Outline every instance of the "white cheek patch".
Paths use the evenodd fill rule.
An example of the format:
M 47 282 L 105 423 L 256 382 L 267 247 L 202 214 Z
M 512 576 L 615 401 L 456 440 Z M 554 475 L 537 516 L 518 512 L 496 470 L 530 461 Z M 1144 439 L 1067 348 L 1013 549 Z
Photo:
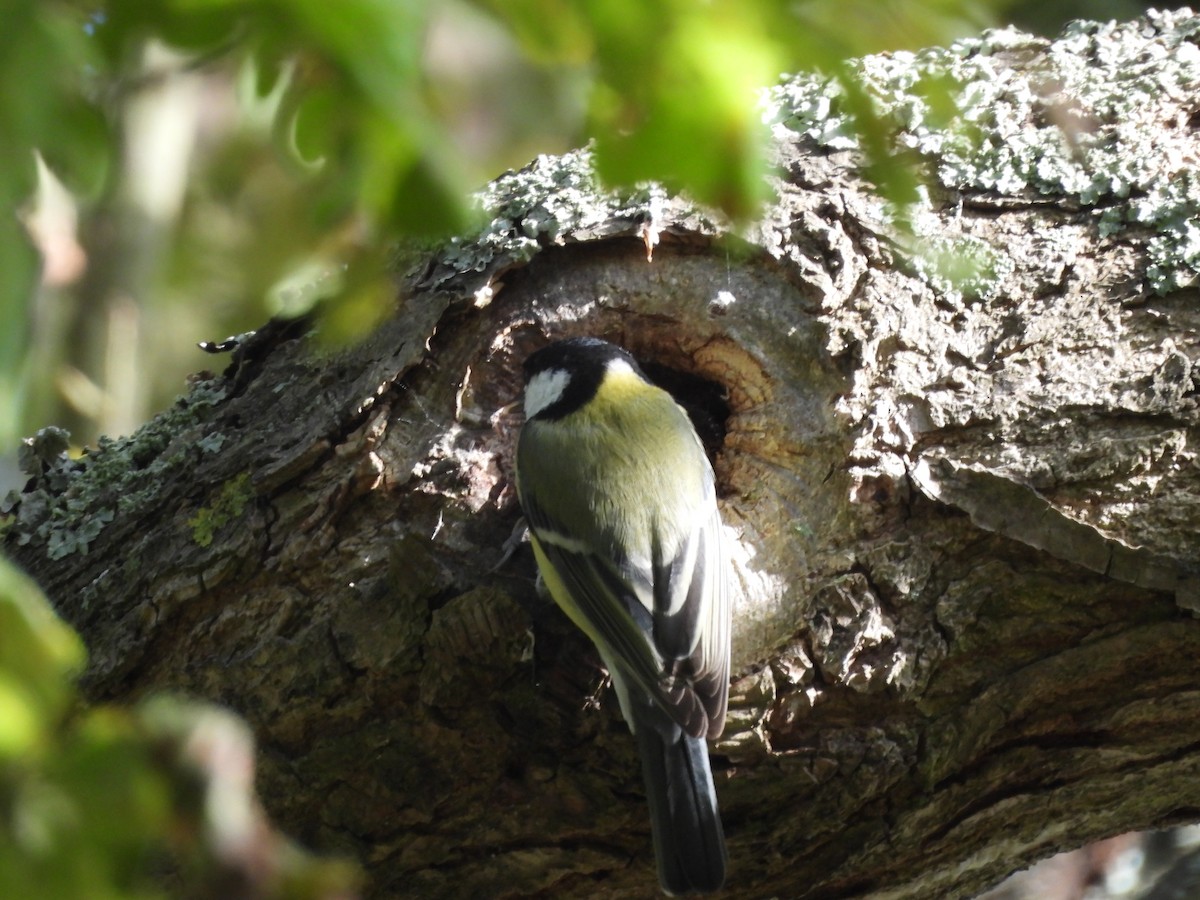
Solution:
M 634 369 L 625 359 L 618 357 L 614 357 L 607 362 L 606 367 L 610 373 L 629 374 L 634 374 Z
M 570 373 L 563 369 L 552 369 L 539 372 L 532 377 L 525 388 L 524 407 L 526 419 L 530 419 L 560 399 L 570 380 Z

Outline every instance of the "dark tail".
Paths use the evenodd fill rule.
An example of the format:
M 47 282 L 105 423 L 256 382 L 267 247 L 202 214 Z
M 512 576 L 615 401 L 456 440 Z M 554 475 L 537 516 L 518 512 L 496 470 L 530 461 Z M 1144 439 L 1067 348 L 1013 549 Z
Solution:
M 669 895 L 718 891 L 724 883 L 727 855 L 705 740 L 688 736 L 673 724 L 665 726 L 659 713 L 656 722 L 638 721 L 636 732 L 650 810 L 653 839 L 660 884 Z M 664 738 L 662 730 L 673 733 L 673 740 Z

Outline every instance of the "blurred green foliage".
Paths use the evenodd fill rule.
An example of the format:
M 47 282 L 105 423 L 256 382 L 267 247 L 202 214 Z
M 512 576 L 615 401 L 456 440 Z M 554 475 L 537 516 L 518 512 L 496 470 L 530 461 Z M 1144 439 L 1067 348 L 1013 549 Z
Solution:
M 737 216 L 749 215 L 763 198 L 766 136 L 755 94 L 785 71 L 834 67 L 847 55 L 944 42 L 988 24 L 989 0 L 802 0 L 662 0 L 338 0 L 8 0 L 0 43 L 0 79 L 21 89 L 0 92 L 0 208 L 20 210 L 42 258 L 13 216 L 0 221 L 0 453 L 41 424 L 63 424 L 86 444 L 102 433 L 126 433 L 181 390 L 183 375 L 208 363 L 193 344 L 252 328 L 274 313 L 293 314 L 333 296 L 337 333 L 353 336 L 387 313 L 392 292 L 385 263 L 388 247 L 403 233 L 429 243 L 470 223 L 470 190 L 541 152 L 560 152 L 593 139 L 600 175 L 615 185 L 655 179 Z
M 45 745 L 48 724 L 60 720 L 67 712 L 73 699 L 70 679 L 81 672 L 85 658 L 83 647 L 76 634 L 55 616 L 35 585 L 0 557 L 0 767 L 11 766 L 15 760 L 36 756 Z
M 1146 4 L 1135 0 L 1046 4 L 1023 0 L 550 0 L 39 0 L 6 0 L 0 41 L 0 209 L 22 213 L 0 216 L 0 484 L 13 478 L 2 466 L 18 437 L 46 424 L 65 425 L 82 443 L 131 430 L 180 391 L 185 374 L 211 364 L 194 343 L 252 329 L 272 314 L 295 314 L 333 297 L 326 333 L 343 340 L 361 334 L 388 312 L 393 290 L 386 271 L 387 250 L 401 234 L 431 243 L 471 222 L 470 192 L 508 167 L 594 141 L 597 170 L 615 186 L 656 180 L 737 217 L 751 215 L 765 193 L 765 129 L 754 97 L 786 71 L 838 71 L 842 60 L 869 52 L 939 45 L 997 22 L 1002 13 L 1049 34 L 1069 15 L 1133 16 Z M 869 171 L 885 197 L 902 199 L 917 187 L 909 162 L 878 152 Z M 865 103 L 857 116 L 867 154 L 880 150 L 885 130 Z
M 215 895 L 202 886 L 254 881 L 255 897 L 353 897 L 359 877 L 355 868 L 340 861 L 313 859 L 266 827 L 253 792 L 253 742 L 245 723 L 220 708 L 169 697 L 156 697 L 131 710 L 111 707 L 81 708 L 74 683 L 86 659 L 77 635 L 57 618 L 36 587 L 0 557 L 0 897 L 63 900 Z

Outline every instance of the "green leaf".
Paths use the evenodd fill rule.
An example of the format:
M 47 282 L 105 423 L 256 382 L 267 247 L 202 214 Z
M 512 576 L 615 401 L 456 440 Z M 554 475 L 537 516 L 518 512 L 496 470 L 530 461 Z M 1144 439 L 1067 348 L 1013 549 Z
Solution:
M 679 18 L 644 57 L 630 60 L 624 68 L 604 68 L 607 86 L 597 93 L 592 125 L 597 132 L 596 156 L 599 173 L 608 181 L 629 186 L 648 179 L 663 182 L 740 219 L 751 215 L 766 196 L 766 149 L 768 134 L 758 108 L 759 89 L 773 81 L 778 71 L 778 55 L 753 18 L 735 15 L 727 4 L 715 4 Z
M 0 557 L 0 705 L 5 709 L 0 718 L 0 756 L 29 751 L 37 740 L 64 715 L 73 700 L 72 678 L 81 671 L 85 661 L 84 649 L 77 635 L 56 616 L 37 587 L 6 560 Z
M 35 700 L 27 689 L 26 685 L 11 672 L 0 670 L 0 760 L 19 758 L 32 752 L 42 733 L 42 717 Z
M 590 60 L 595 50 L 592 31 L 579 3 L 568 0 L 483 0 L 474 5 L 491 13 L 508 27 L 532 60 L 541 64 L 556 65 L 567 63 L 581 64 Z

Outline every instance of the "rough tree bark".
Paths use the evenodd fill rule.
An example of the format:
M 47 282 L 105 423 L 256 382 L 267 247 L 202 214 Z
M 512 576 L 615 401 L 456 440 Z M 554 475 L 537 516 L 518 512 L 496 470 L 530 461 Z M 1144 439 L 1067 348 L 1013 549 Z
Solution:
M 490 187 L 491 226 L 421 265 L 405 282 L 396 318 L 353 351 L 323 357 L 294 329 L 271 329 L 240 349 L 225 374 L 200 378 L 185 399 L 141 432 L 70 465 L 43 444 L 7 544 L 92 647 L 87 683 L 93 697 L 126 698 L 169 687 L 225 702 L 250 720 L 261 740 L 263 799 L 281 824 L 315 848 L 350 851 L 369 866 L 375 896 L 624 897 L 654 894 L 653 861 L 635 751 L 586 641 L 537 593 L 528 549 L 501 564 L 501 547 L 519 518 L 511 481 L 519 360 L 549 337 L 588 333 L 621 341 L 690 404 L 713 448 L 737 579 L 732 716 L 713 758 L 732 857 L 727 897 L 966 898 L 1036 858 L 1116 832 L 1200 819 L 1200 624 L 1196 620 L 1197 427 L 1196 162 L 1200 19 L 1165 13 L 1124 27 L 1074 26 L 1054 43 L 1003 32 L 944 51 L 864 59 L 853 74 L 875 99 L 893 153 L 925 174 L 928 188 L 898 216 L 871 190 L 837 84 L 799 79 L 775 91 L 778 201 L 736 239 L 715 219 L 655 190 L 620 198 L 595 190 L 584 154 L 542 160 Z M 962 113 L 939 119 L 938 91 L 958 96 Z

